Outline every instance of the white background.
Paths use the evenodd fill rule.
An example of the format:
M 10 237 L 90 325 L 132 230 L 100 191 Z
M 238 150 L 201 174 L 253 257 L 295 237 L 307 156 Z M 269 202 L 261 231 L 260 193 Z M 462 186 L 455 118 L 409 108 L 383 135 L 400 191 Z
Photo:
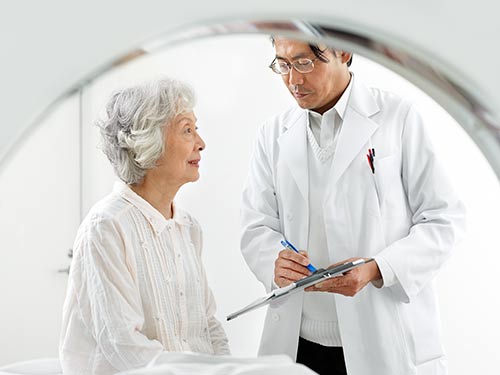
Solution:
M 145 57 L 105 74 L 83 90 L 83 106 L 82 159 L 79 154 L 78 101 L 74 98 L 64 104 L 32 134 L 0 175 L 0 219 L 1 229 L 0 295 L 2 307 L 0 364 L 46 356 L 56 356 L 61 304 L 66 277 L 54 271 L 66 265 L 65 253 L 71 245 L 79 219 L 78 203 L 81 196 L 84 213 L 98 199 L 108 193 L 115 178 L 107 162 L 96 146 L 98 138 L 92 123 L 103 107 L 111 91 L 143 80 L 166 75 L 186 80 L 194 86 L 199 99 L 195 109 L 201 134 L 208 147 L 202 154 L 201 178 L 198 182 L 183 186 L 177 200 L 201 222 L 205 235 L 204 259 L 211 285 L 218 303 L 218 314 L 228 334 L 233 355 L 250 356 L 256 354 L 265 309 L 250 313 L 230 322 L 225 322 L 225 316 L 260 296 L 264 291 L 246 266 L 239 252 L 239 201 L 256 130 L 267 117 L 294 104 L 279 77 L 266 68 L 273 57 L 273 50 L 267 38 L 260 36 L 229 36 L 194 41 Z M 425 118 L 438 152 L 444 160 L 449 175 L 468 208 L 468 236 L 437 280 L 442 310 L 443 335 L 450 362 L 450 374 L 489 373 L 500 364 L 496 355 L 500 331 L 496 318 L 500 313 L 495 287 L 497 283 L 495 262 L 499 261 L 498 245 L 500 238 L 496 213 L 500 211 L 500 186 L 484 158 L 456 123 L 430 99 L 401 78 L 356 55 L 351 71 L 368 84 L 386 89 L 414 99 Z M 470 266 L 478 260 L 481 266 Z

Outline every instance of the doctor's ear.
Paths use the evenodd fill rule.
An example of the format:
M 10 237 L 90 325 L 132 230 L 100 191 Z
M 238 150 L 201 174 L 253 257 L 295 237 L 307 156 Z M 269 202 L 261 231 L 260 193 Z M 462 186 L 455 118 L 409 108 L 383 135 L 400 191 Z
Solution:
M 352 60 L 352 53 L 343 51 L 336 51 L 337 57 L 339 57 L 342 63 L 343 64 L 347 64 L 349 67 Z

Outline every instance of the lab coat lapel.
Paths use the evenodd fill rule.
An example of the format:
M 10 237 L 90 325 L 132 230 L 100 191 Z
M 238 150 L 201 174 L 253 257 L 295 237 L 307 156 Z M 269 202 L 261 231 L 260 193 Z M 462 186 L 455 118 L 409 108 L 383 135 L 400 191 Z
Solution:
M 354 80 L 351 92 L 347 107 L 345 113 L 344 119 L 333 160 L 328 194 L 332 192 L 333 188 L 355 157 L 362 153 L 364 158 L 367 152 L 364 148 L 371 136 L 378 129 L 378 124 L 371 120 L 369 117 L 378 112 L 379 108 L 369 89 Z
M 299 190 L 305 201 L 308 201 L 308 179 L 307 146 L 307 135 L 306 131 L 307 121 L 307 113 L 303 110 L 297 110 L 294 117 L 290 119 L 287 131 L 282 134 L 278 141 L 280 149 L 280 161 L 286 164 Z

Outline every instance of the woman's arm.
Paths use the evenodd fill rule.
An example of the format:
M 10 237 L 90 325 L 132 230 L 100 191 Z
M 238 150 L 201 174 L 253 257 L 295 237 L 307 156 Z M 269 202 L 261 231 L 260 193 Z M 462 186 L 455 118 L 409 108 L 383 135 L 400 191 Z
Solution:
M 111 220 L 96 219 L 91 221 L 79 233 L 75 245 L 75 257 L 72 264 L 71 281 L 76 298 L 78 312 L 85 328 L 84 335 L 90 335 L 95 342 L 97 352 L 101 353 L 111 366 L 118 370 L 126 370 L 145 366 L 164 351 L 162 344 L 155 340 L 151 340 L 142 333 L 144 318 L 139 290 L 131 266 L 131 260 L 126 258 L 124 242 L 119 226 Z M 72 328 L 79 331 L 80 325 L 74 325 L 69 321 L 68 336 L 78 340 L 78 332 L 71 332 Z
M 206 302 L 205 308 L 209 333 L 215 354 L 222 355 L 229 355 L 230 351 L 226 334 L 221 324 L 215 316 L 216 310 L 216 302 L 212 292 L 209 286 L 201 255 L 203 246 L 203 236 L 201 227 L 197 221 L 192 217 L 191 218 L 194 224 L 193 230 L 191 233 L 191 239 L 196 250 L 201 270 L 200 280 L 204 291 L 204 299 Z

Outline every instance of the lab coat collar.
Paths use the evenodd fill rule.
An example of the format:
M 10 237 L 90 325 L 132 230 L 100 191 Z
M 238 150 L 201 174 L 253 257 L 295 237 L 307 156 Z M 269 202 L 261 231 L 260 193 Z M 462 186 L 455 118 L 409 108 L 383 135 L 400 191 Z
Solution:
M 347 87 L 337 102 L 334 107 L 336 110 L 341 119 L 344 120 L 345 114 L 345 113 L 350 96 L 350 92 L 352 91 L 352 88 L 354 80 L 354 76 L 351 72 L 351 77 L 349 83 Z
M 352 85 L 345 112 L 344 119 L 333 160 L 330 175 L 332 176 L 327 191 L 329 195 L 332 189 L 354 158 L 361 152 L 363 147 L 379 126 L 369 118 L 380 110 L 370 90 L 360 82 L 352 75 L 351 81 Z M 286 131 L 277 139 L 280 149 L 280 157 L 287 165 L 304 199 L 308 201 L 308 177 L 307 142 L 307 111 L 296 107 L 283 120 Z
M 331 194 L 333 185 L 337 183 L 339 179 L 357 155 L 363 153 L 362 157 L 365 157 L 364 153 L 368 151 L 362 147 L 367 144 L 371 136 L 378 129 L 378 124 L 369 118 L 380 110 L 376 101 L 369 89 L 353 77 L 354 80 L 351 93 L 348 101 L 343 124 L 339 137 L 332 165 L 330 185 L 327 191 Z
M 285 118 L 283 122 L 286 130 L 278 139 L 278 143 L 280 148 L 280 158 L 287 165 L 289 170 L 292 175 L 299 190 L 305 201 L 308 201 L 308 174 L 307 151 L 307 133 L 306 129 L 307 123 L 307 111 L 297 108 L 289 113 L 288 118 Z
M 192 223 L 187 214 L 180 210 L 178 210 L 175 203 L 173 203 L 173 215 L 172 219 L 167 219 L 155 208 L 147 201 L 133 191 L 128 185 L 121 181 L 117 181 L 114 185 L 113 191 L 138 209 L 150 224 L 157 235 L 161 234 L 166 227 L 170 226 L 174 223 L 182 225 L 190 225 Z
M 352 83 L 351 93 L 348 98 L 347 106 L 346 111 L 350 110 L 348 109 L 354 110 L 367 117 L 369 117 L 375 114 L 380 111 L 380 109 L 370 89 L 357 79 L 356 79 L 355 75 L 351 73 L 352 75 L 351 79 Z

